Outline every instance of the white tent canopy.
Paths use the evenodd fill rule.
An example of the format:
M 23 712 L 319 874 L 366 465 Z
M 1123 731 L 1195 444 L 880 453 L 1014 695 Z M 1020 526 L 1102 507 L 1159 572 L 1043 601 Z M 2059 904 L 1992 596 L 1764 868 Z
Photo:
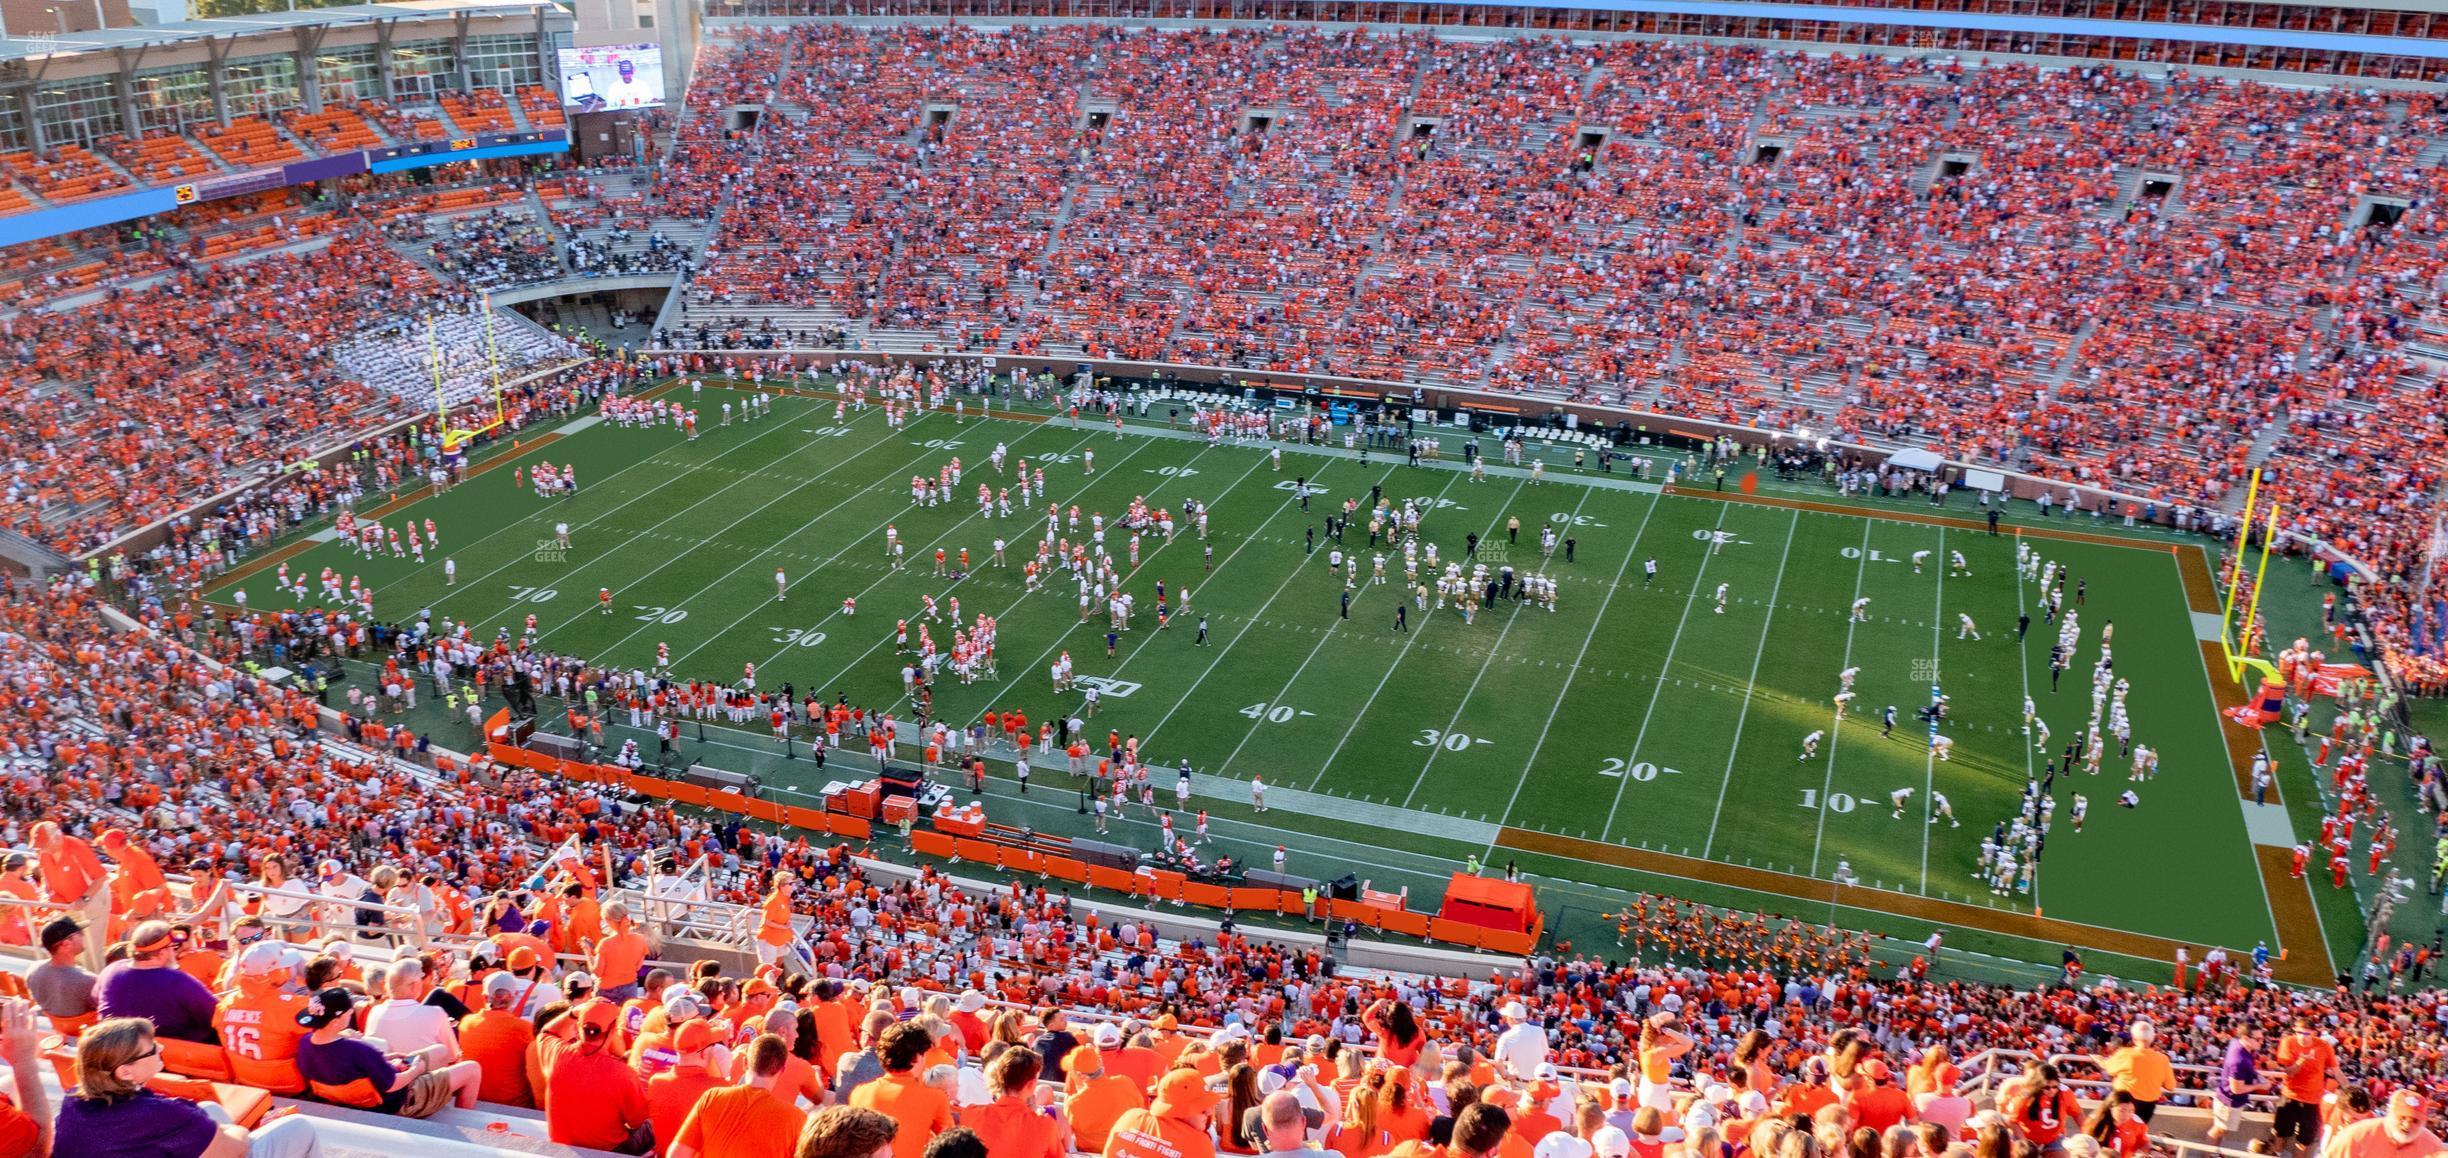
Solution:
M 1943 460 L 1936 453 L 1923 449 L 1908 449 L 1892 454 L 1887 460 L 1888 465 L 1902 469 L 1922 471 L 1936 471 L 1941 467 Z

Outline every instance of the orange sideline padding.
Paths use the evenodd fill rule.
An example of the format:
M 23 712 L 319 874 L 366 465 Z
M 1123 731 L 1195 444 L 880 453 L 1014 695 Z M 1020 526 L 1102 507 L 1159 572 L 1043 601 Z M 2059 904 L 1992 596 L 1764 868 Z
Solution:
M 1137 880 L 1135 874 L 1099 865 L 1089 865 L 1087 869 L 1087 881 L 1090 886 L 1128 893 L 1137 893 Z
M 1228 890 L 1222 886 L 1195 882 L 1185 882 L 1182 887 L 1181 895 L 1186 904 L 1209 908 L 1225 908 L 1229 901 Z
M 989 842 L 973 839 L 957 839 L 958 855 L 964 860 L 987 866 L 1000 867 L 1002 847 Z
M 1235 910 L 1258 912 L 1276 912 L 1279 891 L 1273 888 L 1249 886 L 1236 886 L 1228 889 L 1228 906 Z
M 914 830 L 909 837 L 913 850 L 922 854 L 947 859 L 959 855 L 955 839 L 946 834 L 923 830 Z
M 1471 923 L 1439 917 L 1430 920 L 1428 935 L 1430 939 L 1479 948 L 1481 939 L 1486 930 L 1482 927 Z
M 867 819 L 848 815 L 834 814 L 829 816 L 829 830 L 834 835 L 856 840 L 867 840 L 872 838 L 872 825 Z
M 1048 856 L 1045 860 L 1044 871 L 1057 879 L 1085 883 L 1088 878 L 1088 870 L 1085 863 L 1075 858 Z

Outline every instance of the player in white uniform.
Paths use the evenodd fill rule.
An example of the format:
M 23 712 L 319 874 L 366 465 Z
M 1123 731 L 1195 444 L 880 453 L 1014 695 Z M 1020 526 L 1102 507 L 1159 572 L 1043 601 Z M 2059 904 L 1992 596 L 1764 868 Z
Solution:
M 1936 824 L 1941 817 L 1947 819 L 1952 827 L 1961 828 L 1960 821 L 1956 819 L 1949 800 L 1943 793 L 1933 789 L 1931 793 L 1931 815 L 1928 823 Z
M 1924 564 L 1932 553 L 1929 549 L 1914 551 L 1911 555 L 1911 562 L 1915 574 L 1920 574 Z
M 1870 597 L 1864 596 L 1856 599 L 1852 602 L 1850 616 L 1852 622 L 1863 622 L 1869 620 L 1867 610 L 1871 601 Z
M 1797 758 L 1799 762 L 1806 761 L 1815 756 L 1817 749 L 1825 734 L 1823 730 L 1814 730 L 1803 738 L 1802 745 L 1802 754 Z
M 1931 749 L 1938 761 L 1951 762 L 1951 751 L 1954 741 L 1950 736 L 1938 735 L 1932 738 Z
M 1899 788 L 1890 793 L 1890 799 L 1893 812 L 1892 819 L 1903 819 L 1906 806 L 1915 789 L 1908 786 Z
M 1724 614 L 1730 588 L 1729 583 L 1722 583 L 1715 589 L 1714 598 L 1714 611 L 1718 614 Z
M 787 592 L 787 579 L 785 571 L 781 568 L 777 568 L 774 577 L 776 584 L 776 602 L 785 601 Z
M 1974 621 L 1968 614 L 1959 613 L 1959 640 L 1967 638 L 1977 641 L 1981 638 Z

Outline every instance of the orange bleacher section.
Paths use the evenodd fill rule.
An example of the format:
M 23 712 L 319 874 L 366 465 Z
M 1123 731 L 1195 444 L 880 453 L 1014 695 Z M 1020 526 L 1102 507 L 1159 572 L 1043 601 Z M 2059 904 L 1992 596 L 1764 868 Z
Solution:
M 142 184 L 155 185 L 187 181 L 223 171 L 187 137 L 176 132 L 156 132 L 131 141 L 119 137 L 104 141 L 105 151 Z
M 80 145 L 67 142 L 40 156 L 25 150 L 0 155 L 0 169 L 5 169 L 44 199 L 55 203 L 79 200 L 127 188 L 130 180 L 115 171 L 101 158 Z
M 208 125 L 197 129 L 198 137 L 203 146 L 233 168 L 246 169 L 271 166 L 301 159 L 306 155 L 281 135 L 273 123 L 260 117 L 242 116 L 233 118 L 227 127 Z

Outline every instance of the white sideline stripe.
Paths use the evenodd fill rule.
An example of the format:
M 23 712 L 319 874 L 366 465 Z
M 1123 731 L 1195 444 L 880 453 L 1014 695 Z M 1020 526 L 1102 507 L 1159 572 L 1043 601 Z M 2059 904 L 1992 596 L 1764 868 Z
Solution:
M 592 428 L 602 423 L 604 417 L 599 413 L 587 415 L 567 423 L 561 427 L 559 432 L 565 434 L 572 434 Z
M 333 527 L 327 526 L 313 532 L 306 536 L 307 541 L 318 543 L 326 543 L 339 539 L 339 531 Z
M 1285 808 L 1300 814 L 1449 839 L 1477 846 L 1494 842 L 1501 828 L 1493 823 L 1431 813 L 1390 804 L 1353 800 L 1349 798 L 1270 785 L 1267 790 L 1268 811 Z M 1192 783 L 1193 796 L 1248 801 L 1248 781 L 1193 772 Z

